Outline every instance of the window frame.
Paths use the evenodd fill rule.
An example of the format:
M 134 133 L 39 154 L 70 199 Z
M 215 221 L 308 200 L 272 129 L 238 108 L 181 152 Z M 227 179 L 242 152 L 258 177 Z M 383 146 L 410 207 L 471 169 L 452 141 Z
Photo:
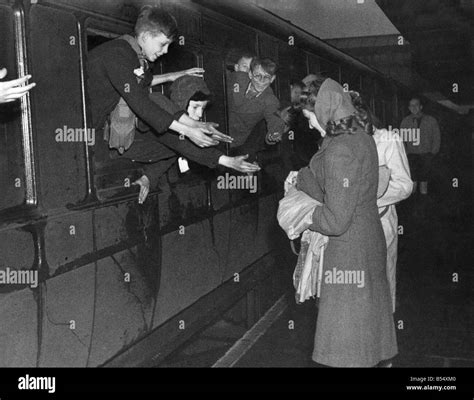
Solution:
M 34 148 L 31 105 L 30 92 L 18 100 L 20 107 L 21 153 L 23 165 L 24 192 L 23 203 L 6 207 L 0 211 L 0 215 L 7 217 L 15 218 L 17 214 L 16 210 L 30 210 L 34 208 L 38 205 L 36 160 Z M 7 3 L 5 6 L 6 10 L 10 11 L 13 22 L 14 60 L 16 75 L 22 77 L 29 74 L 29 68 L 27 47 L 25 15 L 23 7 L 17 3 L 9 8 Z

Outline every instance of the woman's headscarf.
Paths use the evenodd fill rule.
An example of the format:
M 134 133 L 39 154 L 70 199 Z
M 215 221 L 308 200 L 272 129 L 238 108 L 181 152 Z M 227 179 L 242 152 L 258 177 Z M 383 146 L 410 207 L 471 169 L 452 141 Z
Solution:
M 309 83 L 309 90 L 303 93 L 301 99 L 301 105 L 314 112 L 319 123 L 328 136 L 335 136 L 346 133 L 354 133 L 362 128 L 366 133 L 371 135 L 373 131 L 370 119 L 367 113 L 353 105 L 350 94 L 344 90 L 340 84 L 332 79 L 318 76 Z
M 345 92 L 341 85 L 332 79 L 328 78 L 322 83 L 315 100 L 314 111 L 318 120 L 322 127 L 326 130 L 329 121 L 337 121 L 354 114 L 356 110 L 352 103 L 349 93 Z

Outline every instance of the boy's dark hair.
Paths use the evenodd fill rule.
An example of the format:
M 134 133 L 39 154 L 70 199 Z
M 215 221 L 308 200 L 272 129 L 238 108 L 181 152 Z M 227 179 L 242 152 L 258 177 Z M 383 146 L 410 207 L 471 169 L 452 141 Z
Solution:
M 254 58 L 253 58 L 250 66 L 250 70 L 253 72 L 254 71 L 256 67 L 261 66 L 264 71 L 273 76 L 275 75 L 278 69 L 278 66 L 276 62 L 269 58 L 265 58 L 261 59 L 256 57 Z
M 418 101 L 421 107 L 422 105 L 423 107 L 423 101 L 421 97 L 422 96 L 414 95 L 416 96 L 412 96 L 409 101 L 409 102 L 413 100 L 418 100 Z
M 303 90 L 305 89 L 305 85 L 302 81 L 298 80 L 291 80 L 290 83 L 290 87 L 297 87 Z
M 237 63 L 240 59 L 244 58 L 253 59 L 256 55 L 250 51 L 243 49 L 232 48 L 227 52 L 226 56 L 225 61 L 227 65 L 232 65 L 232 66 Z
M 154 36 L 158 35 L 159 33 L 163 33 L 168 39 L 173 40 L 176 38 L 178 31 L 176 19 L 170 14 L 159 7 L 155 6 L 148 6 L 141 7 L 135 26 L 135 33 L 137 37 L 140 33 L 149 32 Z

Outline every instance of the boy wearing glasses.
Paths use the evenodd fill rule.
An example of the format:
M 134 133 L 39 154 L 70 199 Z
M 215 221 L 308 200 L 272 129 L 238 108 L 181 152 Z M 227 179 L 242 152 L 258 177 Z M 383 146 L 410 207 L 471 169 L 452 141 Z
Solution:
M 269 58 L 253 58 L 248 73 L 237 71 L 231 73 L 228 82 L 229 110 L 229 134 L 235 139 L 230 145 L 232 154 L 249 154 L 251 159 L 262 143 L 262 139 L 256 132 L 251 134 L 256 125 L 262 120 L 266 121 L 267 132 L 265 138 L 266 144 L 274 144 L 281 140 L 283 134 L 287 128 L 285 122 L 280 118 L 279 113 L 280 102 L 269 85 L 276 79 L 277 64 Z

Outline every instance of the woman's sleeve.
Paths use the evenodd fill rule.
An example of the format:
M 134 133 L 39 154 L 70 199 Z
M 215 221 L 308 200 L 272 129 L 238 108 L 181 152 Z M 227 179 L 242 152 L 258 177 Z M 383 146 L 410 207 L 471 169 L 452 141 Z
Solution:
M 304 192 L 313 198 L 320 202 L 323 202 L 323 194 L 315 177 L 309 166 L 303 168 L 298 172 L 297 179 L 296 188 Z
M 393 204 L 395 204 L 409 197 L 412 191 L 413 185 L 410 175 L 410 171 L 405 149 L 401 141 L 398 137 L 393 137 L 387 143 L 387 148 L 385 154 L 387 167 L 390 169 L 390 179 L 388 187 L 386 191 L 382 197 L 378 199 L 377 203 L 378 207 L 384 207 Z
M 349 147 L 339 143 L 327 149 L 324 155 L 325 187 L 325 191 L 323 205 L 315 208 L 313 215 L 313 224 L 310 229 L 321 233 L 328 236 L 339 236 L 347 231 L 351 223 L 357 202 L 360 185 L 360 164 Z

